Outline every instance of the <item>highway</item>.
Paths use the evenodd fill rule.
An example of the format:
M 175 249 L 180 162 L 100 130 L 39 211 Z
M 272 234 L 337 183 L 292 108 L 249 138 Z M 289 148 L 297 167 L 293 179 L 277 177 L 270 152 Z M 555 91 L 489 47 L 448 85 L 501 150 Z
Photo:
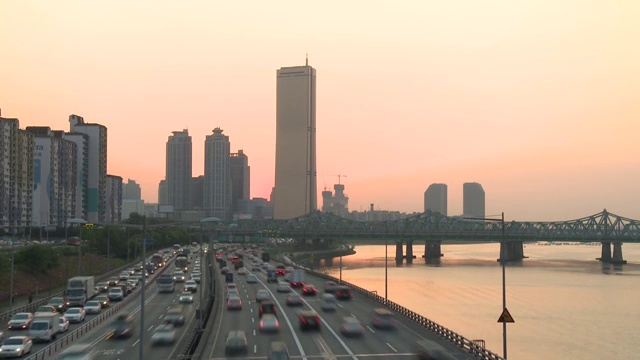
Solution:
M 237 356 L 241 358 L 266 359 L 271 342 L 280 341 L 285 342 L 292 358 L 313 359 L 335 359 L 339 358 L 362 359 L 410 359 L 415 358 L 416 345 L 419 340 L 429 339 L 442 345 L 449 353 L 452 359 L 469 359 L 473 357 L 464 352 L 421 327 L 397 316 L 399 326 L 394 330 L 380 330 L 370 326 L 374 308 L 381 306 L 355 293 L 352 300 L 338 301 L 337 312 L 324 312 L 321 308 L 321 296 L 325 281 L 308 273 L 306 277 L 307 282 L 316 285 L 319 293 L 315 296 L 303 297 L 303 307 L 287 307 L 286 302 L 287 293 L 277 293 L 277 283 L 267 283 L 264 271 L 253 271 L 260 281 L 251 284 L 246 282 L 246 276 L 234 273 L 234 280 L 237 285 L 243 304 L 242 310 L 226 310 L 226 301 L 220 301 L 217 310 L 219 314 L 207 339 L 202 358 L 215 360 L 229 358 L 225 353 L 226 335 L 233 330 L 245 330 L 248 342 L 248 353 Z M 254 300 L 257 289 L 267 289 L 277 307 L 278 319 L 280 323 L 280 332 L 273 334 L 260 333 L 259 324 L 258 303 Z M 298 313 L 302 309 L 314 309 L 321 318 L 321 330 L 300 331 Z M 356 317 L 365 328 L 364 335 L 360 338 L 345 337 L 339 330 L 343 323 L 343 317 Z M 300 293 L 300 289 L 292 289 L 295 291 Z M 247 268 L 253 268 L 247 263 Z M 219 283 L 225 284 L 223 279 Z

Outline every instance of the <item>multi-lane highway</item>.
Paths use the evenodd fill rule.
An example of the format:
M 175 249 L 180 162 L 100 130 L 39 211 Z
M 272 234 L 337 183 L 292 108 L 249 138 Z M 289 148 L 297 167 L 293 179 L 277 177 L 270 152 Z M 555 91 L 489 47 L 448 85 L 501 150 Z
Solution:
M 348 358 L 355 359 L 415 359 L 418 341 L 428 339 L 441 344 L 454 359 L 470 359 L 470 355 L 451 345 L 417 325 L 404 321 L 399 321 L 395 330 L 378 330 L 371 325 L 374 311 L 379 305 L 355 293 L 352 300 L 338 301 L 337 311 L 325 312 L 321 309 L 321 296 L 325 281 L 306 273 L 307 283 L 313 283 L 319 290 L 317 296 L 303 296 L 303 305 L 299 307 L 290 307 L 286 305 L 287 294 L 277 292 L 277 283 L 268 283 L 264 271 L 252 271 L 260 280 L 256 283 L 246 283 L 246 275 L 233 274 L 243 303 L 243 310 L 227 310 L 225 301 L 220 301 L 217 310 L 219 314 L 206 340 L 206 345 L 202 352 L 204 359 L 222 359 L 231 357 L 224 352 L 227 335 L 232 330 L 242 330 L 246 333 L 248 345 L 247 353 L 236 357 L 264 358 L 268 355 L 270 344 L 275 341 L 282 341 L 287 345 L 291 358 L 324 359 Z M 279 333 L 260 333 L 258 306 L 256 295 L 257 289 L 267 289 L 277 308 L 277 315 L 280 325 Z M 313 309 L 321 318 L 320 331 L 314 330 L 301 331 L 298 312 L 303 309 Z M 364 335 L 359 338 L 346 337 L 339 331 L 346 317 L 356 317 L 365 328 Z M 300 294 L 300 289 L 292 290 Z

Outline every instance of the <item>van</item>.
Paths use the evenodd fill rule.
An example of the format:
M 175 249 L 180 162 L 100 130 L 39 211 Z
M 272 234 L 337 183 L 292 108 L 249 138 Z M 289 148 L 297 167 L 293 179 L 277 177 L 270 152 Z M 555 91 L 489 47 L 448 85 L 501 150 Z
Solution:
M 225 282 L 228 283 L 233 283 L 234 279 L 233 281 L 233 273 L 229 272 L 228 271 L 225 275 Z

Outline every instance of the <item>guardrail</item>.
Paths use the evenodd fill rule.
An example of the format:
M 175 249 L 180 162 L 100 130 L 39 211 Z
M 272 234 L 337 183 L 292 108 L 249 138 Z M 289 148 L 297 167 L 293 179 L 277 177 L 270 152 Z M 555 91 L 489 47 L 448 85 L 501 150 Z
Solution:
M 47 357 L 57 353 L 77 339 L 85 334 L 104 321 L 105 321 L 138 298 L 140 296 L 141 292 L 154 283 L 156 278 L 168 267 L 164 266 L 158 273 L 158 274 L 148 281 L 145 281 L 145 289 L 141 287 L 135 290 L 128 296 L 124 299 L 96 316 L 88 322 L 60 339 L 55 341 L 46 347 L 34 354 L 25 358 L 28 360 L 43 360 Z M 121 269 L 125 269 L 131 265 L 129 264 L 101 276 L 102 279 L 107 278 Z
M 299 265 L 289 260 L 290 265 L 295 266 L 324 279 L 344 284 L 360 294 L 374 301 L 379 303 L 383 306 L 396 312 L 438 335 L 472 355 L 476 358 L 486 360 L 504 360 L 502 357 L 481 346 L 477 343 L 445 327 L 440 325 L 417 313 L 394 302 L 386 300 L 385 298 L 368 290 L 343 280 L 341 281 L 336 278 Z
M 9 311 L 4 312 L 0 314 L 0 323 L 7 323 L 16 313 L 23 312 L 29 312 L 33 313 L 39 306 L 46 305 L 52 297 L 59 297 L 63 296 L 63 292 L 59 292 L 28 304 L 17 307 Z M 139 260 L 136 261 L 112 270 L 106 273 L 99 275 L 95 277 L 95 283 L 97 283 L 107 279 L 112 276 L 115 275 L 139 262 Z

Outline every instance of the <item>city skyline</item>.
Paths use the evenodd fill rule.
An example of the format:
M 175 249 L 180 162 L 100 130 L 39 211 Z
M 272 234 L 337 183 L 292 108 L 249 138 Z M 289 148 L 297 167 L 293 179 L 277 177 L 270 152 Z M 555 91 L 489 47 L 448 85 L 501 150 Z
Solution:
M 193 175 L 204 174 L 204 136 L 219 125 L 251 158 L 251 197 L 269 198 L 275 180 L 276 68 L 304 64 L 306 52 L 317 73 L 317 195 L 337 182 L 332 174 L 349 174 L 344 183 L 350 210 L 378 209 L 422 212 L 424 192 L 430 183 L 449 183 L 449 215 L 462 214 L 462 183 L 479 182 L 487 193 L 486 216 L 504 213 L 507 220 L 569 220 L 606 210 L 640 220 L 640 164 L 637 137 L 640 127 L 637 88 L 640 81 L 640 51 L 635 47 L 640 5 L 634 3 L 587 1 L 575 3 L 530 0 L 516 3 L 501 1 L 448 3 L 408 2 L 398 4 L 354 1 L 347 3 L 332 1 L 311 5 L 285 1 L 281 7 L 253 1 L 250 12 L 243 1 L 222 6 L 199 1 L 187 8 L 164 3 L 142 1 L 131 4 L 96 5 L 79 1 L 13 1 L 0 4 L 0 45 L 6 55 L 0 73 L 0 106 L 3 117 L 20 119 L 20 127 L 46 126 L 54 130 L 68 130 L 69 114 L 76 114 L 108 128 L 108 173 L 136 180 L 141 186 L 145 201 L 157 202 L 158 184 L 165 174 L 165 136 L 182 127 L 193 134 Z

